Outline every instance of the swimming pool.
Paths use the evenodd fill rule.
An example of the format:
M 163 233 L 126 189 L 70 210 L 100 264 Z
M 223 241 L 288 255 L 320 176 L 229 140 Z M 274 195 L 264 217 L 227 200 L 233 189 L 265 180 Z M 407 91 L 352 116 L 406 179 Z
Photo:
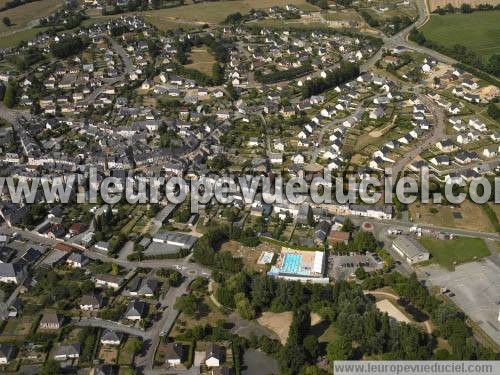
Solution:
M 281 272 L 291 274 L 298 274 L 300 271 L 302 259 L 302 256 L 298 254 L 286 254 L 283 260 L 282 266 L 281 268 Z

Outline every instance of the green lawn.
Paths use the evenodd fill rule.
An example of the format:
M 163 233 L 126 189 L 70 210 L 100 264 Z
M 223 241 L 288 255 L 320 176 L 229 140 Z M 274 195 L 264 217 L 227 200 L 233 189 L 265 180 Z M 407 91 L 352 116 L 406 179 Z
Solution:
M 483 239 L 478 238 L 462 237 L 457 237 L 452 240 L 442 240 L 424 237 L 420 239 L 420 243 L 430 252 L 431 256 L 430 261 L 449 269 L 453 269 L 454 265 L 471 261 L 475 258 L 479 259 L 490 255 L 490 253 Z
M 471 14 L 462 14 L 462 13 L 443 15 L 432 15 L 430 20 L 421 30 L 427 39 L 434 41 L 448 47 L 451 47 L 456 44 L 461 44 L 482 56 L 485 61 L 493 54 L 500 53 L 500 10 L 492 11 L 475 12 Z

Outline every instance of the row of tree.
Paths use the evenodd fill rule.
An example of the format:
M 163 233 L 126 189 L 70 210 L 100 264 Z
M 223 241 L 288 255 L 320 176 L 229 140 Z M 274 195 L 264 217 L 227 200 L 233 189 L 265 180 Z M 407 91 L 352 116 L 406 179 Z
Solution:
M 313 95 L 317 95 L 322 93 L 337 86 L 345 83 L 359 76 L 360 71 L 358 65 L 347 62 L 343 62 L 340 67 L 327 73 L 326 78 L 316 78 L 306 81 L 302 88 L 302 97 L 307 98 Z
M 275 83 L 277 82 L 291 80 L 305 75 L 309 73 L 313 70 L 310 64 L 305 64 L 302 66 L 285 70 L 277 70 L 273 72 L 268 74 L 264 74 L 260 71 L 255 71 L 255 79 L 259 82 L 266 84 Z
M 442 15 L 449 13 L 454 14 L 452 13 L 460 12 L 466 14 L 471 13 L 475 11 L 485 11 L 496 10 L 500 9 L 500 3 L 494 6 L 491 4 L 479 4 L 474 7 L 467 3 L 463 3 L 459 8 L 455 8 L 450 2 L 446 6 L 442 7 L 438 6 L 433 12 Z

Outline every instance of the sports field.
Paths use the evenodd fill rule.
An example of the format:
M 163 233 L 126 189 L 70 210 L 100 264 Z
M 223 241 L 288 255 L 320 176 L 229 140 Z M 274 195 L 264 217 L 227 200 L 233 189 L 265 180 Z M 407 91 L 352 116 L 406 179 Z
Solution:
M 462 14 L 462 13 L 442 15 L 432 15 L 430 19 L 421 30 L 427 39 L 434 41 L 448 47 L 451 47 L 456 44 L 460 44 L 477 53 L 486 61 L 491 55 L 500 53 L 500 11 L 485 11 L 481 12 L 474 12 L 470 14 Z

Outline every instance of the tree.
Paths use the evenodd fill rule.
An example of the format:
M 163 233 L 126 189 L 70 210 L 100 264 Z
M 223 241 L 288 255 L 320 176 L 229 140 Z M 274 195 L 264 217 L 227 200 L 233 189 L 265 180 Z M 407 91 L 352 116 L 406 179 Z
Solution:
M 119 268 L 117 264 L 116 263 L 112 263 L 111 268 L 111 274 L 115 276 L 119 274 Z
M 303 344 L 304 348 L 306 351 L 310 360 L 314 362 L 319 355 L 320 348 L 319 347 L 318 339 L 317 337 L 313 335 L 308 335 L 304 340 Z
M 471 5 L 466 3 L 463 3 L 460 8 L 461 12 L 464 13 L 472 13 L 473 10 L 472 9 Z
M 4 17 L 2 21 L 3 21 L 4 25 L 7 25 L 5 26 L 10 27 L 12 23 L 11 22 L 10 18 L 8 17 Z
M 329 343 L 327 347 L 327 354 L 328 360 L 332 362 L 338 360 L 346 360 L 352 357 L 353 350 L 351 341 L 343 336 L 338 336 Z
M 48 375 L 59 374 L 60 372 L 60 366 L 58 362 L 54 360 L 50 359 L 45 362 L 45 363 L 42 370 L 42 375 Z
M 186 295 L 188 296 L 184 296 L 178 297 L 174 305 L 176 309 L 181 311 L 185 313 L 185 314 L 189 316 L 193 316 L 196 314 L 197 308 L 197 302 L 195 297 L 191 295 Z
M 248 299 L 244 294 L 245 293 L 237 293 L 234 298 L 236 303 L 236 308 L 238 313 L 243 319 L 250 320 L 254 318 L 255 316 L 255 312 L 250 303 Z

